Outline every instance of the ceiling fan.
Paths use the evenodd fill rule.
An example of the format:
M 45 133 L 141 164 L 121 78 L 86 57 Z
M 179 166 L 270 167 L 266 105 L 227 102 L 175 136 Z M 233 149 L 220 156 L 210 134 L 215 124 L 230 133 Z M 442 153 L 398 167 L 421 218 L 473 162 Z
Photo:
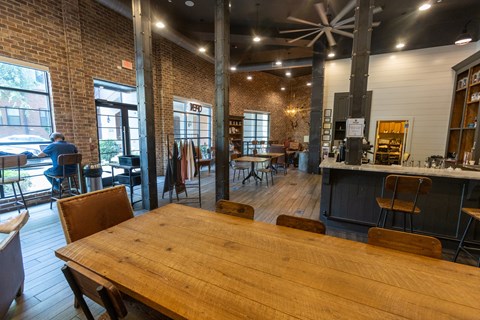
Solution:
M 311 47 L 324 33 L 328 41 L 330 47 L 336 46 L 336 42 L 332 34 L 333 33 L 352 38 L 354 33 L 343 30 L 354 29 L 354 24 L 347 24 L 354 22 L 355 18 L 354 16 L 343 20 L 340 20 L 355 7 L 356 0 L 351 0 L 336 16 L 334 19 L 329 22 L 326 10 L 323 3 L 318 3 L 314 4 L 316 10 L 320 17 L 321 22 L 317 23 L 301 19 L 291 16 L 287 17 L 288 20 L 314 27 L 311 28 L 295 29 L 280 31 L 281 34 L 305 32 L 305 34 L 294 39 L 288 40 L 288 43 L 292 43 L 299 40 L 315 34 L 318 34 L 308 43 L 307 47 Z M 373 9 L 373 14 L 383 11 L 381 7 L 377 7 Z M 381 22 L 375 22 L 371 24 L 374 27 L 378 26 Z

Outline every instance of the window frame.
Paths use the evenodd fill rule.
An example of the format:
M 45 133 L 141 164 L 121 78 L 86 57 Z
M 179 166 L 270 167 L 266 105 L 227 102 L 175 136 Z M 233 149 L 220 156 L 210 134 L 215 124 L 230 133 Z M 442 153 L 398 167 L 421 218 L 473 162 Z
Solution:
M 244 127 L 243 136 L 244 150 L 248 150 L 248 146 L 250 142 L 254 140 L 259 141 L 268 141 L 270 136 L 271 116 L 270 112 L 266 112 L 250 110 L 244 110 Z M 258 115 L 267 115 L 267 132 L 266 136 L 259 136 L 258 131 L 258 121 L 264 122 L 266 121 L 262 119 L 258 119 Z M 245 130 L 247 121 L 254 121 L 254 136 L 246 136 L 247 130 Z M 248 118 L 247 114 L 255 115 L 253 118 Z
M 193 139 L 198 144 L 202 143 L 199 141 L 208 140 L 207 146 L 208 150 L 212 148 L 212 143 L 213 139 L 212 134 L 212 127 L 213 109 L 211 105 L 207 103 L 195 100 L 178 97 L 174 96 L 172 107 L 174 121 L 173 132 L 175 139 Z M 196 131 L 193 135 L 188 133 L 188 127 L 185 125 L 182 133 L 177 133 L 177 129 L 175 127 L 175 113 L 183 115 L 183 120 L 179 120 L 185 123 L 188 121 L 186 117 L 189 115 L 193 115 L 194 118 L 199 119 L 195 123 L 197 127 Z M 190 103 L 198 104 L 205 108 L 209 109 L 209 114 L 205 114 L 198 112 L 189 111 L 189 107 Z M 202 135 L 205 130 L 201 130 L 203 126 L 200 126 L 206 122 L 202 122 L 202 118 L 207 118 L 207 122 L 208 127 L 207 132 L 207 136 Z M 184 108 L 183 111 L 175 110 L 175 102 L 183 104 Z M 181 129 L 179 127 L 179 132 Z

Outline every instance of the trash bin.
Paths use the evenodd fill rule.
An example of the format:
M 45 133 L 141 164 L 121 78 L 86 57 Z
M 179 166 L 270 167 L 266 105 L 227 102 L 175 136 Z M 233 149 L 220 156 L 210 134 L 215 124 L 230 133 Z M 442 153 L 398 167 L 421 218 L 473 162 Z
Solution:
M 83 174 L 86 180 L 87 193 L 88 192 L 90 192 L 103 189 L 102 180 L 102 174 L 103 170 L 102 169 L 101 164 L 88 164 L 83 167 Z

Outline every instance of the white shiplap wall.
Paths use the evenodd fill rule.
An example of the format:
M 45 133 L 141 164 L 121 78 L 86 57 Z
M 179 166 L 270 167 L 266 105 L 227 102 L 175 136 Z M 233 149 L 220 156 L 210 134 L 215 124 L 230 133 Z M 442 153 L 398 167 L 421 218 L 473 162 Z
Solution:
M 480 47 L 480 42 L 462 46 L 447 46 L 377 55 L 370 57 L 368 89 L 373 91 L 369 139 L 373 145 L 377 120 L 391 120 L 406 119 L 413 122 L 407 144 L 407 150 L 415 160 L 422 160 L 430 155 L 444 155 L 454 82 L 454 73 L 451 67 L 476 52 Z M 351 64 L 351 59 L 344 59 L 326 62 L 325 93 L 324 108 L 333 108 L 335 92 L 349 92 L 349 79 Z

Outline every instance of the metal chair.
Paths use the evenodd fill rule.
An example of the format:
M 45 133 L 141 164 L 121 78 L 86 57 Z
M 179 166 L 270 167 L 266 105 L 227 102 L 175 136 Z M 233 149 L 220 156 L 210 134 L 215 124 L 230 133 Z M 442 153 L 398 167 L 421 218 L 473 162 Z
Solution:
M 377 203 L 380 208 L 380 214 L 377 221 L 377 228 L 379 225 L 385 210 L 382 227 L 385 227 L 387 216 L 389 212 L 400 212 L 404 214 L 403 221 L 403 231 L 406 231 L 406 215 L 408 214 L 410 222 L 410 232 L 413 232 L 412 215 L 417 215 L 421 213 L 420 209 L 417 205 L 419 195 L 426 195 L 430 190 L 432 185 L 432 181 L 429 177 L 417 176 L 391 175 L 387 176 L 385 181 L 384 190 L 392 193 L 391 198 L 379 197 L 376 198 Z
M 272 166 L 275 164 L 277 159 L 275 158 L 269 160 L 267 166 L 256 170 L 258 171 L 256 172 L 261 172 L 261 179 L 263 180 L 265 174 L 266 183 L 267 181 L 267 188 L 268 186 L 268 175 L 270 174 L 272 186 L 273 186 L 274 182 L 273 181 L 273 171 L 274 171 Z
M 27 210 L 28 210 L 21 187 L 20 182 L 25 179 L 21 177 L 20 168 L 26 165 L 27 161 L 26 155 L 11 155 L 7 156 L 0 156 L 0 185 L 3 189 L 5 185 L 11 185 L 13 192 L 15 200 L 14 204 L 19 213 L 22 206 Z M 15 186 L 16 184 L 20 193 L 21 201 L 18 198 Z M 14 172 L 13 176 L 7 176 L 7 172 Z
M 240 156 L 239 154 L 232 154 L 231 156 L 231 160 L 230 164 L 234 171 L 233 174 L 233 181 L 235 181 L 235 175 L 238 170 L 238 175 L 237 179 L 240 179 L 240 172 L 242 172 L 243 176 L 244 179 L 245 177 L 245 170 L 248 172 L 250 169 L 249 165 L 246 163 L 238 163 L 234 160 Z
M 442 247 L 441 243 L 438 239 L 433 237 L 410 233 L 380 228 L 373 227 L 368 230 L 368 243 L 372 245 L 379 246 L 405 252 L 407 252 L 430 257 L 438 259 L 442 259 Z
M 107 280 L 99 275 L 69 260 L 61 269 L 78 302 L 84 313 L 85 317 L 89 320 L 95 320 L 83 296 L 85 296 L 89 298 L 106 309 L 105 313 L 101 315 L 98 319 L 108 319 L 112 320 L 121 319 L 169 319 L 169 318 L 133 299 L 124 299 L 117 287 Z
M 58 156 L 57 161 L 58 165 L 62 167 L 62 175 L 47 175 L 52 179 L 52 183 L 50 205 L 50 209 L 52 209 L 52 204 L 54 200 L 56 201 L 62 198 L 63 191 L 62 188 L 62 181 L 67 178 L 69 187 L 67 191 L 69 195 L 76 195 L 80 194 L 79 188 L 75 177 L 78 173 L 78 170 L 72 173 L 67 173 L 66 166 L 72 166 L 74 165 L 78 167 L 81 163 L 82 159 L 82 155 L 77 153 L 78 154 L 63 154 Z M 56 184 L 58 184 L 59 196 L 54 198 L 54 192 Z M 73 190 L 72 184 L 72 180 L 75 187 Z
M 471 259 L 477 260 L 478 258 L 477 267 L 480 267 L 480 256 L 476 257 L 470 252 L 475 251 L 480 253 L 480 248 L 478 247 L 465 246 L 465 239 L 471 226 L 473 221 L 475 220 L 480 223 L 480 208 L 462 208 L 462 212 L 470 216 L 468 222 L 455 254 L 453 261 L 456 262 L 459 255 L 460 251 L 462 251 L 468 255 Z
M 310 232 L 321 234 L 325 234 L 326 229 L 324 224 L 322 222 L 315 220 L 299 217 L 287 215 L 279 215 L 276 221 L 276 225 L 288 227 L 297 229 Z
M 220 213 L 247 219 L 254 220 L 254 209 L 252 206 L 245 204 L 230 201 L 226 200 L 220 200 L 216 203 L 216 207 L 215 212 Z

